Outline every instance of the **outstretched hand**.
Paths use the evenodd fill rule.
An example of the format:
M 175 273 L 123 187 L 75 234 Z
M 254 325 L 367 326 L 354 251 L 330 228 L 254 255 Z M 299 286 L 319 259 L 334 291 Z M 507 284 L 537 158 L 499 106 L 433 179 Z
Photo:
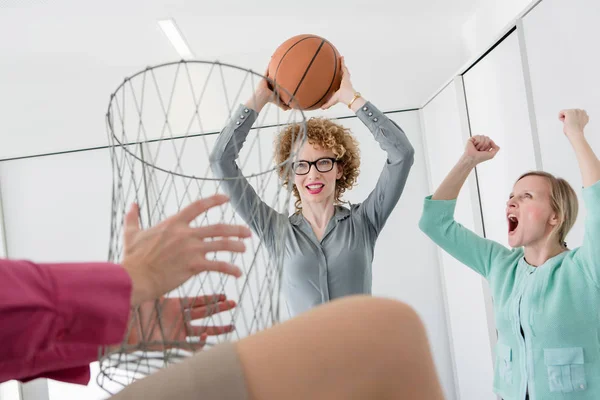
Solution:
M 153 300 L 181 285 L 191 277 L 202 272 L 211 271 L 241 277 L 241 271 L 238 267 L 224 261 L 211 260 L 207 257 L 207 253 L 222 252 L 241 253 L 245 251 L 244 243 L 237 239 L 251 237 L 251 231 L 246 226 L 221 224 L 197 227 L 191 227 L 190 223 L 200 215 L 212 208 L 227 203 L 228 197 L 221 195 L 215 195 L 192 203 L 173 216 L 154 226 L 144 230 L 140 227 L 138 206 L 134 204 L 126 217 L 124 231 L 124 259 L 122 265 L 131 278 L 133 287 L 131 303 L 137 305 L 145 301 Z
M 195 351 L 199 350 L 205 345 L 207 337 L 231 332 L 235 328 L 231 325 L 217 326 L 192 326 L 191 321 L 209 317 L 215 314 L 233 309 L 236 305 L 235 301 L 227 300 L 226 295 L 210 295 L 191 298 L 164 298 L 159 300 L 159 310 L 156 306 L 155 301 L 151 301 L 141 304 L 137 312 L 132 315 L 130 331 L 125 342 L 127 351 L 163 351 L 176 348 L 186 350 Z M 188 336 L 197 339 L 191 343 L 187 341 Z

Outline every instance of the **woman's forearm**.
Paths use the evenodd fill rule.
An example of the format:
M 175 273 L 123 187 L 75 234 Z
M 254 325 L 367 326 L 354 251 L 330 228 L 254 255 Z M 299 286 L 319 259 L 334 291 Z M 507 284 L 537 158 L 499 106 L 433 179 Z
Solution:
M 583 185 L 585 187 L 591 186 L 600 180 L 600 161 L 594 152 L 583 134 L 569 138 L 576 155 L 581 173 Z
M 462 156 L 457 163 L 442 182 L 431 198 L 434 200 L 452 200 L 457 198 L 461 189 L 469 175 L 476 165 L 475 161 L 472 157 Z

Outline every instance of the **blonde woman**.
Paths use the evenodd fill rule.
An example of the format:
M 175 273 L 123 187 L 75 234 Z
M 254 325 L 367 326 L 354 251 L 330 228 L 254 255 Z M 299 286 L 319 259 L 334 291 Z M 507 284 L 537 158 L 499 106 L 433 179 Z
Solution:
M 252 125 L 263 107 L 276 98 L 265 80 L 261 81 L 252 98 L 244 105 L 240 106 L 228 125 L 221 133 L 211 155 L 211 165 L 216 177 L 226 178 L 222 184 L 236 210 L 250 227 L 263 239 L 270 250 L 284 245 L 283 290 L 292 315 L 296 315 L 326 301 L 354 294 L 371 294 L 371 272 L 375 242 L 402 193 L 413 162 L 414 150 L 402 129 L 353 89 L 349 73 L 342 59 L 343 77 L 340 88 L 322 108 L 328 108 L 338 103 L 343 103 L 353 110 L 387 154 L 387 160 L 381 160 L 383 169 L 375 188 L 362 203 L 346 207 L 342 206 L 342 195 L 355 184 L 359 171 L 360 160 L 357 142 L 345 127 L 323 118 L 312 118 L 307 123 L 308 141 L 298 150 L 292 145 L 299 141 L 301 127 L 295 124 L 287 126 L 279 135 L 275 157 L 278 163 L 284 163 L 294 151 L 291 178 L 287 172 L 289 165 L 282 166 L 280 173 L 284 185 L 291 185 L 296 199 L 296 212 L 290 216 L 277 213 L 263 202 L 243 176 L 235 161 Z M 275 232 L 280 232 L 285 231 L 284 237 L 275 237 Z
M 578 209 L 576 193 L 566 181 L 544 172 L 526 172 L 515 183 L 506 205 L 509 249 L 493 241 L 482 238 L 461 226 L 453 217 L 456 199 L 467 177 L 477 164 L 492 159 L 500 149 L 489 137 L 475 136 L 468 141 L 464 154 L 433 195 L 426 198 L 420 227 L 433 241 L 458 260 L 487 279 L 492 291 L 498 337 L 493 390 L 505 400 L 540 399 L 600 399 L 600 163 L 584 136 L 584 128 L 590 119 L 584 110 L 566 110 L 559 113 L 563 129 L 577 156 L 583 182 L 583 196 L 587 210 L 585 236 L 582 247 L 569 249 L 564 240 L 576 220 Z

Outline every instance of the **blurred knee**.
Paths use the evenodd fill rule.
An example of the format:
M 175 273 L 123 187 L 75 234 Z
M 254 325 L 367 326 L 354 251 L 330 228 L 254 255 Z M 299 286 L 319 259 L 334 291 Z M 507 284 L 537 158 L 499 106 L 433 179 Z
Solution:
M 335 326 L 343 331 L 344 346 L 353 349 L 353 353 L 357 360 L 362 360 L 375 375 L 385 376 L 391 379 L 390 372 L 399 370 L 419 359 L 428 359 L 429 346 L 426 332 L 423 322 L 413 307 L 400 301 L 386 298 L 363 296 L 354 296 L 343 299 L 336 300 L 338 309 L 335 313 L 336 319 Z
M 404 331 L 413 331 L 419 334 L 424 334 L 425 330 L 421 319 L 415 310 L 409 305 L 400 301 L 388 298 L 361 295 L 357 296 L 351 296 L 336 300 L 338 306 L 344 311 L 339 313 L 340 317 L 346 317 L 358 324 L 370 331 L 374 335 L 378 336 L 383 335 L 396 335 Z

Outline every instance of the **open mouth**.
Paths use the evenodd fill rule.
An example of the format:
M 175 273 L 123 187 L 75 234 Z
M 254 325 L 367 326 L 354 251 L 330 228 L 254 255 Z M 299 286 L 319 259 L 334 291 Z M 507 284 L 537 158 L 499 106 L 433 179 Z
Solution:
M 320 193 L 323 189 L 324 188 L 324 184 L 312 184 L 306 186 L 307 191 L 311 194 L 316 194 Z
M 517 217 L 513 214 L 509 214 L 508 217 L 508 224 L 509 234 L 510 234 L 514 233 L 517 228 L 519 223 Z

